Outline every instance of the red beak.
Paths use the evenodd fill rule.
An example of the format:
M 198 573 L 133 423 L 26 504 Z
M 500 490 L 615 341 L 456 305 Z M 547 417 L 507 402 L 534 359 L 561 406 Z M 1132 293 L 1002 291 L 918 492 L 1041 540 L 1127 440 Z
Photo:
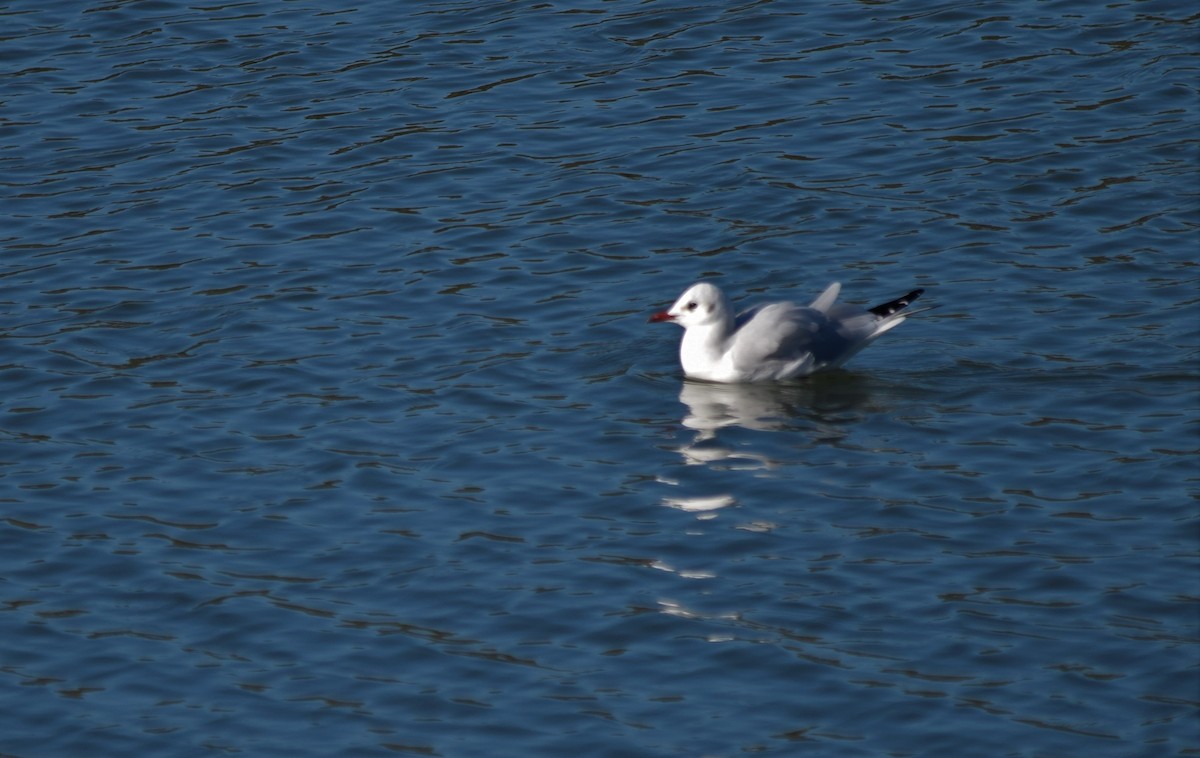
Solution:
M 675 317 L 664 311 L 651 315 L 647 322 L 653 323 L 670 321 L 674 321 Z

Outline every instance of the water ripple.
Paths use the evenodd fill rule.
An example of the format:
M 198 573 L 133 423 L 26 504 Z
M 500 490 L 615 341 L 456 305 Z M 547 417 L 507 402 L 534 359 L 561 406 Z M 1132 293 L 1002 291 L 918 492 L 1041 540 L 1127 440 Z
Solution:
M 0 128 L 2 405 L 0 439 L 2 686 L 13 687 L 0 749 L 13 755 L 223 751 L 475 755 L 488 752 L 630 754 L 794 753 L 802 744 L 847 755 L 907 752 L 990 756 L 1020 744 L 1040 754 L 1185 752 L 1195 747 L 1195 625 L 1196 213 L 1194 16 L 1156 0 L 1085 9 L 1060 3 L 747 5 L 485 4 L 428 0 L 400 10 L 381 2 L 333 10 L 300 4 L 7 5 Z M 674 354 L 678 334 L 645 325 L 646 315 L 697 277 L 719 279 L 740 302 L 808 298 L 834 278 L 859 303 L 921 285 L 940 306 L 857 358 L 850 372 L 779 387 L 720 387 L 680 380 Z

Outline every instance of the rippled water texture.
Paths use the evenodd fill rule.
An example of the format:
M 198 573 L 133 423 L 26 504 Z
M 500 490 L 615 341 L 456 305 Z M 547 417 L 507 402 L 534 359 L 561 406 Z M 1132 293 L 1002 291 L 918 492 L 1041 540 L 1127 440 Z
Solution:
M 388 755 L 1172 756 L 1200 754 L 1198 330 L 1197 12 L 1183 2 L 603 2 L 107 2 L 0 2 L 0 752 L 7 756 Z M 835 279 L 851 302 L 878 303 L 919 286 L 938 309 L 911 320 L 839 372 L 788 386 L 729 387 L 683 381 L 676 360 L 678 329 L 645 320 L 698 277 L 714 278 L 739 302 L 810 298 Z

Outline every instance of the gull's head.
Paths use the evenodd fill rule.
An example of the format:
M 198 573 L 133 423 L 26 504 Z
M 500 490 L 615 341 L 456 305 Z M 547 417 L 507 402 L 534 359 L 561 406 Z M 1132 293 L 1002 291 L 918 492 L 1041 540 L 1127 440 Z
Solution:
M 713 283 L 701 282 L 694 285 L 684 292 L 669 310 L 655 314 L 650 317 L 650 322 L 659 322 L 670 321 L 678 324 L 686 329 L 692 327 L 720 323 L 728 318 L 728 305 L 722 292 Z

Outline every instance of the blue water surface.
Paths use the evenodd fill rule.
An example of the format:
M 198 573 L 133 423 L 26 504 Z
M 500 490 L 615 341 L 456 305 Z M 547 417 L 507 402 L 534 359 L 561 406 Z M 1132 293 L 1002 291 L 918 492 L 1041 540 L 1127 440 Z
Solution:
M 1200 754 L 1200 470 L 1198 14 L 1178 2 L 721 2 L 231 1 L 0 2 L 0 755 L 26 757 L 95 755 L 776 756 L 1180 756 Z M 834 373 L 784 385 L 722 386 L 684 380 L 677 361 L 678 329 L 645 321 L 700 277 L 716 281 L 739 303 L 811 298 L 836 279 L 848 301 L 874 305 L 920 286 L 932 306 Z

